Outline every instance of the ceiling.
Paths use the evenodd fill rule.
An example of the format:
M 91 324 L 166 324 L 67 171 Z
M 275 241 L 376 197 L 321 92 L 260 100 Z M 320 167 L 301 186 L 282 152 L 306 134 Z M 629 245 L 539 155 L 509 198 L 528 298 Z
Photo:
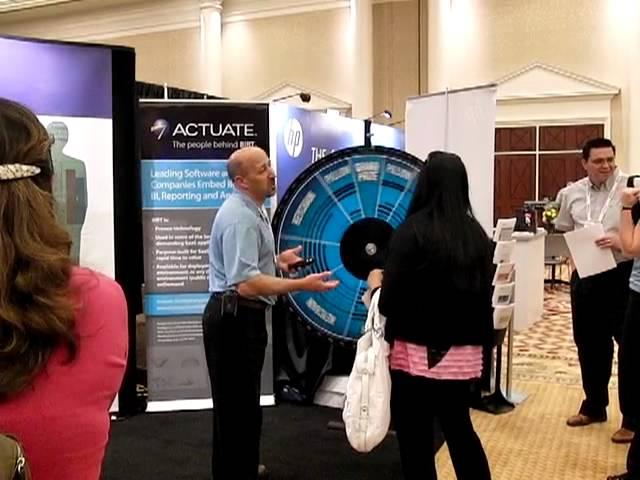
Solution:
M 0 0 L 0 24 L 28 21 L 43 18 L 58 17 L 73 13 L 89 11 L 101 8 L 140 3 L 147 0 Z
M 175 4 L 176 0 L 0 0 L 0 24 L 10 24 L 26 22 L 38 19 L 64 16 L 82 12 L 88 12 L 126 5 L 152 3 L 156 5 L 163 2 Z M 271 10 L 282 8 L 299 7 L 324 3 L 336 5 L 344 3 L 348 5 L 348 1 L 324 0 L 222 0 L 226 12 L 231 14 Z M 401 2 L 409 0 L 373 0 L 373 3 Z M 183 2 L 193 4 L 196 8 L 201 0 L 177 0 Z
M 67 3 L 79 0 L 0 0 L 0 13 L 4 13 L 27 9 L 54 5 L 62 3 Z

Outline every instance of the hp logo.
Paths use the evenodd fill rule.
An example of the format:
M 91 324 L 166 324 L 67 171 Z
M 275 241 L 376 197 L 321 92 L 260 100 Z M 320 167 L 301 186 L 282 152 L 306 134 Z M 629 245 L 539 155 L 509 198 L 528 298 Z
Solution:
M 294 118 L 290 118 L 285 125 L 283 136 L 283 141 L 287 152 L 292 158 L 296 158 L 301 154 L 303 146 L 303 133 L 301 125 L 298 120 Z
M 163 119 L 157 119 L 154 123 L 150 128 L 150 132 L 156 135 L 158 140 L 160 140 L 164 135 L 169 125 L 167 121 Z

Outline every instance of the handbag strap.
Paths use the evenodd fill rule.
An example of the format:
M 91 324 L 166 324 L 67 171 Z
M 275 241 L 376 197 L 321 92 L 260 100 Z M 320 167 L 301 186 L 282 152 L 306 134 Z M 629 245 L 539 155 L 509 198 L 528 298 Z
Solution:
M 364 326 L 364 332 L 371 330 L 374 324 L 374 312 L 377 311 L 377 302 L 378 304 L 377 296 L 373 295 L 370 299 L 367 315 L 367 319 Z
M 371 330 L 374 334 L 375 337 L 380 338 L 384 337 L 384 323 L 379 312 L 378 305 L 380 293 L 380 289 L 377 289 L 371 298 L 370 304 L 368 312 L 367 321 L 365 325 L 365 331 Z
M 9 480 L 28 480 L 31 478 L 22 447 L 17 439 L 11 435 L 5 434 L 0 434 L 0 475 L 10 475 Z M 2 471 L 8 469 L 10 471 Z

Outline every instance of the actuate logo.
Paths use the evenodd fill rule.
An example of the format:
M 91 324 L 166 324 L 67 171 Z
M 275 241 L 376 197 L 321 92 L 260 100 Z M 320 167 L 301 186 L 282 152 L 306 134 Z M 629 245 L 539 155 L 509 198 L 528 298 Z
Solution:
M 173 130 L 172 137 L 222 137 L 226 136 L 233 137 L 257 137 L 255 130 L 255 124 L 251 123 L 188 123 L 186 124 L 178 123 Z
M 169 126 L 169 124 L 166 120 L 162 119 L 157 119 L 154 123 L 150 128 L 150 132 L 156 135 L 157 139 L 160 140 L 164 135 L 166 131 Z
M 294 118 L 290 118 L 285 125 L 283 135 L 283 141 L 287 152 L 292 158 L 296 158 L 301 154 L 303 146 L 303 131 L 301 125 L 298 120 Z

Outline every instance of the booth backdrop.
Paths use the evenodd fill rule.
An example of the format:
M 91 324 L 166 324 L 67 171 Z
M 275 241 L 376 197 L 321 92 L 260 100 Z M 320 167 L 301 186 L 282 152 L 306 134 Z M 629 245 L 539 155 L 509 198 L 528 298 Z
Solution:
M 83 266 L 97 270 L 117 280 L 125 291 L 129 308 L 130 355 L 127 373 L 120 397 L 121 410 L 133 411 L 136 407 L 135 374 L 135 314 L 141 311 L 140 285 L 142 280 L 139 196 L 138 164 L 135 147 L 135 55 L 133 50 L 119 47 L 55 42 L 0 36 L 0 96 L 19 102 L 33 110 L 55 140 L 52 149 L 55 174 L 53 183 L 58 219 L 68 229 L 73 241 L 71 253 L 74 261 Z
M 208 299 L 208 249 L 211 227 L 217 210 L 232 191 L 232 185 L 226 174 L 225 161 L 235 148 L 253 145 L 261 147 L 270 154 L 278 179 L 278 195 L 266 203 L 271 212 L 292 181 L 307 166 L 335 150 L 364 144 L 364 125 L 362 121 L 313 112 L 283 104 L 274 104 L 171 100 L 141 102 L 139 129 L 142 153 L 142 195 L 145 272 L 145 312 L 147 320 L 147 373 L 150 411 L 210 408 L 211 402 L 202 337 L 201 315 Z M 312 336 L 323 345 L 317 352 L 307 349 L 307 330 L 281 308 L 273 310 L 274 333 L 270 336 L 263 374 L 262 404 L 274 403 L 274 377 L 296 383 L 315 384 L 319 374 L 313 373 L 313 382 L 305 380 L 310 364 L 327 364 L 330 354 L 330 340 Z M 403 146 L 404 140 L 401 131 L 377 125 L 372 131 L 376 140 L 390 146 Z M 278 359 L 274 375 L 273 337 Z M 296 331 L 297 342 L 285 331 Z M 271 320 L 268 325 L 271 334 Z

